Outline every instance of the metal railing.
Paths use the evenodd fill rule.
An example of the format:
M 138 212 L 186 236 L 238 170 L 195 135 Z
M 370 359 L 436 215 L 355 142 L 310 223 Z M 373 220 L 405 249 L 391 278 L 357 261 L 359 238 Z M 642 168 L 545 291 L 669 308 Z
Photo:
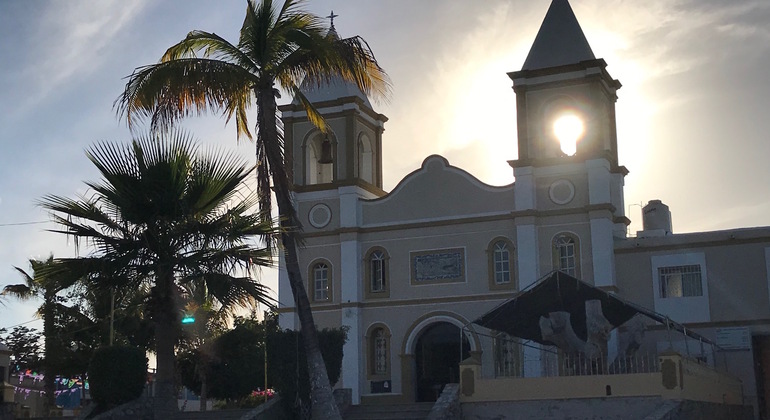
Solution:
M 538 372 L 540 377 L 553 377 L 599 375 L 640 374 L 661 372 L 657 354 L 638 354 L 631 356 L 619 357 L 610 362 L 604 355 L 597 358 L 589 358 L 582 354 L 563 355 L 544 352 L 541 359 L 525 360 L 521 357 L 511 360 L 495 362 L 495 376 L 500 378 L 505 377 L 524 377 L 526 372 Z

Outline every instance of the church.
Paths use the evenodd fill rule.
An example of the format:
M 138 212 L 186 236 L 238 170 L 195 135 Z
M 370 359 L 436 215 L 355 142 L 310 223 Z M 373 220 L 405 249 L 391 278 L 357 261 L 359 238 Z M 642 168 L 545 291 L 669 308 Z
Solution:
M 383 191 L 383 134 L 388 117 L 376 112 L 367 97 L 354 85 L 334 80 L 324 89 L 304 90 L 333 131 L 326 136 L 312 125 L 298 100 L 281 107 L 288 161 L 292 162 L 295 205 L 304 228 L 305 243 L 298 253 L 317 327 L 346 327 L 348 336 L 339 387 L 352 389 L 352 404 L 435 401 L 445 383 L 460 382 L 462 361 L 472 357 L 479 362 L 481 378 L 548 376 L 549 347 L 482 327 L 476 322 L 495 309 L 530 290 L 554 272 L 564 273 L 599 291 L 657 315 L 658 322 L 646 322 L 646 352 L 677 351 L 705 364 L 724 366 L 742 383 L 742 401 L 764 417 L 770 397 L 770 227 L 678 234 L 672 229 L 670 208 L 654 199 L 643 208 L 643 230 L 631 236 L 624 201 L 624 178 L 629 172 L 618 160 L 615 106 L 621 83 L 610 75 L 606 61 L 596 58 L 567 0 L 553 0 L 521 70 L 509 73 L 516 99 L 518 159 L 509 162 L 516 182 L 506 186 L 489 186 L 437 155 L 429 156 L 391 191 Z M 281 271 L 279 282 L 280 327 L 299 329 L 286 271 Z M 621 340 L 615 330 L 607 341 L 607 357 L 617 355 Z M 672 339 L 670 324 L 680 333 Z

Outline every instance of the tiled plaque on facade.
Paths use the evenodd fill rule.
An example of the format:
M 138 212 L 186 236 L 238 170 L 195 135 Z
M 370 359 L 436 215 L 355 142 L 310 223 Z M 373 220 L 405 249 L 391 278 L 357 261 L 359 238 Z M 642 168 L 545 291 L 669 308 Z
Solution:
M 751 350 L 751 334 L 748 327 L 725 327 L 725 328 L 716 328 L 716 344 L 726 350 Z
M 410 252 L 411 268 L 411 276 L 412 284 L 421 284 L 455 282 L 463 282 L 465 279 L 465 257 L 463 248 Z

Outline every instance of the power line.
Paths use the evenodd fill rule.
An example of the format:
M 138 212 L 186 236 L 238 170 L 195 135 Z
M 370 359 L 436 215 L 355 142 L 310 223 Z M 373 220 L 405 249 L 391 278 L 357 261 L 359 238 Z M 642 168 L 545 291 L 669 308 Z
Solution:
M 20 326 L 30 323 L 40 320 L 40 318 L 36 318 L 25 322 L 10 326 L 6 327 L 0 327 L 0 328 L 5 329 L 11 329 Z
M 25 222 L 7 223 L 0 223 L 0 227 L 13 226 L 29 225 L 38 224 L 49 223 L 49 221 L 33 221 L 29 222 Z

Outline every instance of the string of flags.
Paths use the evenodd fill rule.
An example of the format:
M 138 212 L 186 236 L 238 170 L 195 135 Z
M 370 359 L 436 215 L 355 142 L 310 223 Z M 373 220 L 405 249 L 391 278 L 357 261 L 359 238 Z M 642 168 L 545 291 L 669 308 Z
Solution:
M 44 375 L 30 370 L 26 370 L 11 375 L 18 377 L 19 386 L 15 385 L 12 385 L 15 393 L 24 394 L 25 401 L 29 397 L 30 393 L 35 393 L 41 395 L 45 395 L 45 390 L 32 388 L 23 386 L 24 379 L 31 378 L 34 385 L 44 380 Z M 57 396 L 64 394 L 69 394 L 75 392 L 80 392 L 82 388 L 89 389 L 89 385 L 88 381 L 83 382 L 82 378 L 69 378 L 57 377 L 55 380 L 57 390 L 53 392 Z

